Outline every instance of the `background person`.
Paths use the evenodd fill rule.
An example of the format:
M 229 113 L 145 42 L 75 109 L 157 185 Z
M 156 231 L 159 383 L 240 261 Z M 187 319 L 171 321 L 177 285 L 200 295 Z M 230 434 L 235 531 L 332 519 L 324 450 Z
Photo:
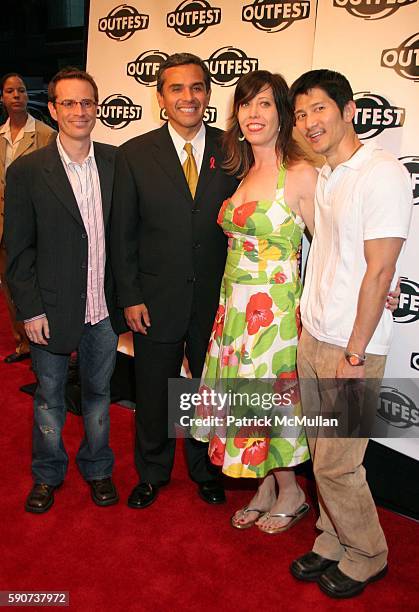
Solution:
M 21 76 L 15 72 L 4 75 L 0 83 L 0 89 L 1 101 L 8 116 L 7 120 L 0 128 L 0 276 L 1 284 L 8 308 L 16 346 L 15 352 L 5 358 L 5 363 L 14 363 L 29 357 L 29 342 L 22 322 L 16 320 L 16 310 L 12 300 L 5 276 L 6 264 L 6 252 L 3 239 L 4 213 L 4 193 L 6 172 L 9 166 L 15 159 L 28 154 L 46 145 L 55 139 L 57 133 L 51 128 L 40 121 L 33 118 L 27 111 L 28 96 L 25 84 Z

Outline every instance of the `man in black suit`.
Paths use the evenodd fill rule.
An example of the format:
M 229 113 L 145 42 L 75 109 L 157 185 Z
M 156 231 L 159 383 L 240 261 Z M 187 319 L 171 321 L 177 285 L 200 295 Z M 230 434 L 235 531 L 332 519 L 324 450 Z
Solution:
M 142 509 L 155 501 L 160 486 L 169 481 L 174 459 L 175 439 L 168 439 L 167 379 L 179 376 L 183 358 L 186 353 L 193 378 L 201 376 L 210 333 L 218 305 L 219 291 L 226 255 L 226 239 L 217 224 L 217 215 L 223 200 L 232 194 L 237 184 L 235 179 L 226 175 L 221 168 L 223 157 L 219 142 L 221 130 L 203 125 L 203 117 L 210 98 L 210 74 L 201 59 L 191 54 L 173 54 L 160 67 L 157 84 L 157 96 L 160 107 L 166 111 L 169 124 L 124 143 L 118 151 L 115 171 L 111 250 L 119 306 L 123 307 L 126 320 L 134 335 L 137 402 L 136 421 L 135 462 L 141 479 L 128 498 L 128 506 Z M 217 473 L 207 459 L 207 445 L 187 438 L 185 445 L 190 476 L 197 483 L 200 496 L 209 503 L 220 503 L 226 499 Z M 188 142 L 192 145 L 189 153 L 183 148 Z
M 80 367 L 81 397 L 85 434 L 77 454 L 77 464 L 85 480 L 90 484 L 92 500 L 100 506 L 112 505 L 119 499 L 111 478 L 114 459 L 109 443 L 109 385 L 115 362 L 117 339 L 108 315 L 113 314 L 112 298 L 114 293 L 107 265 L 105 244 L 107 237 L 114 169 L 115 147 L 91 142 L 90 135 L 95 124 L 98 93 L 96 84 L 90 75 L 75 68 L 68 68 L 58 72 L 49 85 L 49 111 L 60 127 L 57 140 L 46 147 L 18 160 L 10 166 L 7 175 L 5 206 L 5 240 L 8 257 L 7 276 L 19 319 L 24 321 L 30 344 L 32 361 L 38 384 L 34 400 L 33 452 L 32 467 L 34 485 L 26 501 L 25 508 L 28 512 L 43 513 L 53 505 L 55 489 L 63 483 L 69 461 L 61 435 L 66 415 L 64 392 L 70 353 L 77 349 Z

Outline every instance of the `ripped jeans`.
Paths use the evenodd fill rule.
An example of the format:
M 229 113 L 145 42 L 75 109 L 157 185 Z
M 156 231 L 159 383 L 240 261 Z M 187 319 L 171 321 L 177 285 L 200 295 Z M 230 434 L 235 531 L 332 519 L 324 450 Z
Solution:
M 111 477 L 114 460 L 113 453 L 109 445 L 110 420 L 109 415 L 110 391 L 110 380 L 114 369 L 116 357 L 117 338 L 108 318 L 94 325 L 86 324 L 78 348 L 78 353 L 81 389 L 81 403 L 84 428 L 84 435 L 75 459 L 82 475 L 86 481 Z M 65 388 L 70 355 L 54 354 L 31 343 L 31 353 L 33 368 L 36 374 L 38 383 L 34 398 L 34 413 L 32 457 L 32 472 L 35 483 L 46 483 L 55 487 L 63 481 L 68 467 L 68 456 L 63 443 L 62 432 L 66 417 Z

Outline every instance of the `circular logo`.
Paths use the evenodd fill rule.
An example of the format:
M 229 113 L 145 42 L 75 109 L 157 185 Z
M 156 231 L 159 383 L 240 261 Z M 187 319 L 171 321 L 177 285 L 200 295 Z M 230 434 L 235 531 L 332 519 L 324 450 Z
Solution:
M 221 8 L 212 7 L 209 3 L 204 0 L 185 0 L 174 11 L 167 14 L 166 21 L 168 28 L 172 28 L 180 35 L 191 38 L 198 36 L 204 32 L 209 26 L 218 25 L 221 21 Z
M 255 58 L 250 58 L 241 50 L 230 46 L 226 46 L 217 50 L 211 55 L 209 59 L 205 61 L 211 75 L 211 80 L 216 84 L 222 86 L 234 86 L 242 75 L 258 69 L 259 60 Z
M 411 323 L 419 320 L 419 284 L 405 277 L 401 277 L 400 282 L 401 290 L 398 308 L 394 311 L 393 316 L 396 323 Z
M 169 56 L 164 52 L 157 50 L 148 50 L 139 55 L 136 60 L 127 64 L 127 75 L 134 77 L 136 81 L 145 86 L 155 86 L 157 81 L 157 74 L 161 65 Z
M 249 22 L 258 29 L 268 33 L 272 33 L 282 31 L 289 27 L 296 21 L 306 19 L 310 16 L 310 0 L 303 1 L 289 0 L 254 0 L 254 2 L 243 7 L 242 12 L 242 21 Z
M 356 109 L 354 121 L 356 132 L 362 140 L 368 139 L 376 136 L 388 128 L 395 128 L 403 126 L 405 118 L 405 109 L 393 106 L 382 96 L 368 92 L 359 92 L 354 95 L 354 99 L 356 103 Z
M 105 126 L 111 129 L 121 129 L 125 127 L 133 121 L 140 120 L 142 115 L 142 106 L 134 104 L 130 98 L 121 94 L 110 94 L 97 108 L 97 117 Z
M 124 41 L 129 39 L 136 31 L 140 30 L 147 29 L 149 24 L 149 15 L 139 13 L 135 7 L 123 4 L 116 7 L 109 13 L 107 17 L 100 18 L 98 24 L 98 30 L 104 33 L 113 40 Z
M 419 411 L 411 398 L 394 387 L 382 386 L 379 398 L 379 406 L 377 412 L 378 417 L 396 428 L 405 429 L 419 425 Z
M 404 164 L 404 165 L 410 174 L 411 178 L 413 195 L 413 204 L 415 205 L 419 204 L 419 156 L 405 156 L 398 159 Z
M 419 81 L 419 33 L 416 33 L 404 41 L 398 48 L 383 50 L 381 58 L 381 66 L 385 67 L 392 68 L 401 76 L 407 79 L 415 81 Z
M 390 16 L 403 6 L 407 6 L 415 3 L 418 0 L 337 0 L 333 0 L 333 7 L 345 8 L 351 15 L 368 20 L 376 20 L 385 18 Z
M 419 371 L 419 353 L 414 352 L 411 354 L 410 365 L 411 368 Z

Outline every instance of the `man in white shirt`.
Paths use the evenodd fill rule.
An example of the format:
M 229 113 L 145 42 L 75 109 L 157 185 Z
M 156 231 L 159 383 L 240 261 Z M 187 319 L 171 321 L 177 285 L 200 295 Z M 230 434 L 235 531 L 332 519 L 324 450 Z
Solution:
M 222 169 L 223 156 L 219 141 L 222 131 L 203 124 L 203 118 L 210 96 L 210 75 L 203 61 L 190 53 L 173 54 L 160 67 L 157 84 L 157 96 L 160 107 L 166 111 L 169 124 L 130 140 L 120 147 L 117 154 L 114 186 L 111 253 L 119 306 L 123 307 L 128 326 L 134 333 L 137 408 L 136 414 L 135 462 L 140 480 L 128 498 L 128 506 L 137 509 L 145 508 L 155 501 L 160 486 L 169 483 L 174 460 L 175 439 L 168 439 L 168 378 L 178 378 L 185 352 L 193 377 L 200 377 L 212 327 L 218 305 L 219 291 L 226 258 L 226 239 L 217 224 L 217 215 L 222 202 L 233 193 L 237 184 L 235 178 L 226 175 Z M 185 439 L 185 447 L 190 476 L 198 485 L 198 493 L 207 503 L 219 503 L 225 500 L 224 491 L 208 458 L 207 445 L 192 439 Z
M 1 100 L 8 117 L 7 121 L 0 127 L 0 280 L 8 308 L 16 345 L 15 352 L 5 357 L 5 363 L 13 363 L 18 362 L 29 357 L 29 344 L 22 321 L 16 321 L 16 312 L 5 277 L 6 263 L 6 253 L 3 240 L 4 194 L 6 172 L 9 166 L 15 159 L 28 154 L 46 145 L 55 139 L 57 133 L 51 128 L 40 121 L 34 119 L 27 111 L 28 97 L 25 84 L 21 76 L 16 73 L 9 73 L 3 76 L 0 85 Z
M 330 399 L 335 397 L 329 383 L 334 379 L 364 379 L 372 398 L 377 398 L 391 339 L 392 315 L 384 307 L 387 293 L 395 275 L 397 260 L 408 231 L 412 207 L 411 187 L 406 171 L 396 158 L 375 143 L 361 144 L 355 132 L 353 122 L 356 108 L 350 84 L 342 74 L 328 70 L 314 70 L 303 75 L 291 86 L 290 95 L 294 108 L 297 128 L 316 154 L 325 155 L 326 162 L 319 174 L 315 198 L 315 230 L 309 257 L 301 307 L 303 330 L 298 347 L 298 371 L 300 379 L 303 410 L 307 416 L 320 415 L 331 408 Z M 308 432 L 309 442 L 318 492 L 320 515 L 317 525 L 320 531 L 312 551 L 292 562 L 291 573 L 300 580 L 317 581 L 322 591 L 334 598 L 346 598 L 360 594 L 367 584 L 384 576 L 387 570 L 387 545 L 366 479 L 362 463 L 368 438 L 319 437 Z M 369 401 L 367 420 L 374 420 L 376 401 Z M 347 418 L 361 408 L 353 402 L 347 406 Z

